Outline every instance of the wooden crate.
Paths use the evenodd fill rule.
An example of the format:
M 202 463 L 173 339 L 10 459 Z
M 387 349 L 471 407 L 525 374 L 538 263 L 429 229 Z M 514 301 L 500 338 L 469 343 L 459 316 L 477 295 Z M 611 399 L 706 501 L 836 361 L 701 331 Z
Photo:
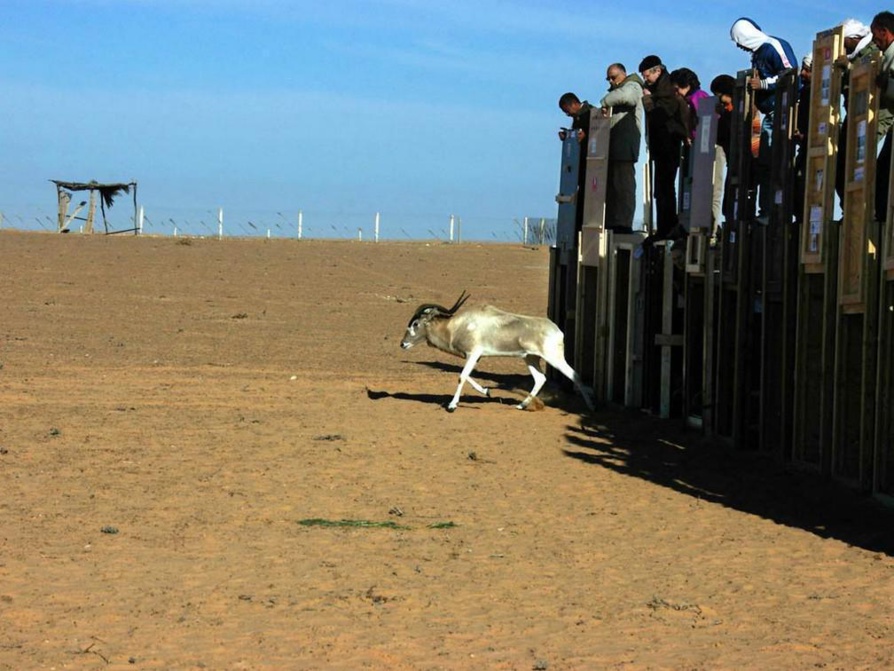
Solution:
M 813 61 L 806 170 L 804 212 L 805 232 L 801 237 L 801 261 L 805 266 L 805 272 L 824 272 L 824 267 L 829 223 L 833 217 L 835 174 L 836 170 L 835 157 L 841 120 L 840 99 L 841 95 L 842 69 L 836 64 L 844 54 L 844 38 L 842 26 L 817 34 L 813 44 Z
M 878 103 L 874 80 L 879 70 L 880 55 L 876 53 L 852 65 L 850 72 L 850 101 L 848 114 L 844 206 L 839 257 L 839 303 L 845 312 L 862 312 L 866 309 L 867 275 L 867 265 L 875 254 L 874 247 L 879 242 L 870 243 L 868 228 L 874 217 L 876 153 L 876 135 Z
M 850 71 L 850 89 L 845 181 L 844 215 L 840 237 L 839 264 L 838 318 L 836 330 L 835 390 L 831 471 L 834 477 L 860 489 L 870 489 L 872 485 L 876 417 L 878 349 L 877 345 L 880 255 L 878 250 L 880 229 L 874 211 L 878 93 L 875 81 L 880 62 L 879 54 L 873 54 L 852 65 Z

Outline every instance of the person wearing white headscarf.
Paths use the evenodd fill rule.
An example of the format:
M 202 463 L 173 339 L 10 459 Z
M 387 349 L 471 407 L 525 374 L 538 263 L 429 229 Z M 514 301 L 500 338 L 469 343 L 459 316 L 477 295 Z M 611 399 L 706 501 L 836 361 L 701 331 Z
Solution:
M 866 48 L 872 49 L 872 35 L 870 27 L 855 19 L 849 17 L 839 25 L 843 28 L 845 51 L 848 59 L 852 61 L 867 53 Z
M 730 30 L 730 37 L 738 47 L 752 54 L 752 67 L 756 73 L 747 83 L 754 92 L 755 105 L 763 115 L 761 126 L 760 148 L 758 158 L 758 184 L 760 212 L 759 216 L 763 220 L 768 217 L 772 201 L 769 185 L 769 167 L 775 111 L 775 91 L 779 77 L 784 71 L 797 67 L 798 61 L 791 46 L 786 40 L 768 35 L 751 19 L 742 17 L 734 22 Z
M 856 62 L 878 49 L 873 40 L 871 28 L 855 18 L 848 18 L 840 23 L 843 32 L 845 53 L 849 62 Z M 839 139 L 837 157 L 836 181 L 835 190 L 843 207 L 846 162 L 847 120 L 847 113 L 849 102 L 849 72 L 845 69 L 841 81 L 841 89 L 843 101 L 844 117 L 839 128 Z M 877 118 L 877 139 L 880 144 L 894 122 L 894 116 L 891 111 L 882 106 L 879 111 Z
M 733 23 L 730 32 L 731 38 L 738 47 L 752 53 L 752 66 L 757 72 L 758 76 L 750 80 L 750 87 L 756 91 L 755 100 L 759 110 L 764 114 L 772 113 L 774 106 L 774 97 L 772 93 L 775 89 L 779 75 L 786 70 L 797 67 L 798 61 L 791 46 L 786 40 L 768 35 L 752 20 L 747 18 L 741 18 Z

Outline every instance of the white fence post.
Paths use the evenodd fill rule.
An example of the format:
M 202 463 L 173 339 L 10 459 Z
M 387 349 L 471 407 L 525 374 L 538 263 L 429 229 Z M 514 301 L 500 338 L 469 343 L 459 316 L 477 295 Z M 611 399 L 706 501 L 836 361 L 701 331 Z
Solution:
M 298 213 L 297 232 L 298 239 L 300 240 L 302 239 L 303 217 L 303 211 L 299 209 Z
M 221 240 L 223 236 L 223 209 L 224 208 L 220 207 L 218 213 L 218 236 Z

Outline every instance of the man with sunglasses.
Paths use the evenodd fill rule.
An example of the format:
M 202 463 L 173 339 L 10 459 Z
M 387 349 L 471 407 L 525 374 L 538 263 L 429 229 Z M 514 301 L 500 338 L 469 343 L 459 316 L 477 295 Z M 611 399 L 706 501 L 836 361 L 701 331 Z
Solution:
M 607 69 L 606 80 L 609 84 L 609 92 L 600 100 L 601 113 L 605 116 L 611 115 L 607 181 L 605 227 L 618 233 L 631 233 L 636 206 L 636 173 L 635 166 L 638 161 L 642 136 L 643 110 L 642 106 L 643 82 L 636 73 L 628 75 L 625 66 L 620 63 L 613 63 Z
M 655 240 L 685 237 L 685 233 L 679 225 L 677 208 L 676 181 L 681 159 L 682 144 L 690 141 L 690 114 L 688 104 L 677 92 L 664 65 L 657 55 L 649 55 L 640 63 L 639 70 L 645 83 L 643 102 L 647 123 L 647 139 L 652 167 L 653 197 L 655 202 L 656 224 L 655 234 L 642 243 L 647 246 Z

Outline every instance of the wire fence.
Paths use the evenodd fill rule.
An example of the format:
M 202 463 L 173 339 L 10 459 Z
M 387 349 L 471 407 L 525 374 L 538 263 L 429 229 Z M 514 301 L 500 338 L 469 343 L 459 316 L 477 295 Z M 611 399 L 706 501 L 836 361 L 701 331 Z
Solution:
M 157 236 L 194 237 L 252 237 L 310 239 L 351 239 L 365 241 L 392 240 L 432 240 L 452 242 L 475 241 L 516 242 L 535 245 L 552 244 L 556 238 L 556 219 L 544 217 L 503 218 L 499 217 L 419 214 L 374 212 L 270 211 L 250 212 L 220 208 L 210 209 L 196 209 L 148 208 L 140 207 L 136 216 L 123 216 L 123 212 L 109 212 L 109 233 L 134 233 Z M 0 212 L 0 229 L 55 232 L 59 230 L 57 212 L 33 211 L 24 213 Z M 68 229 L 73 233 L 83 232 L 83 218 L 75 217 Z M 95 224 L 96 233 L 106 232 L 101 224 Z

